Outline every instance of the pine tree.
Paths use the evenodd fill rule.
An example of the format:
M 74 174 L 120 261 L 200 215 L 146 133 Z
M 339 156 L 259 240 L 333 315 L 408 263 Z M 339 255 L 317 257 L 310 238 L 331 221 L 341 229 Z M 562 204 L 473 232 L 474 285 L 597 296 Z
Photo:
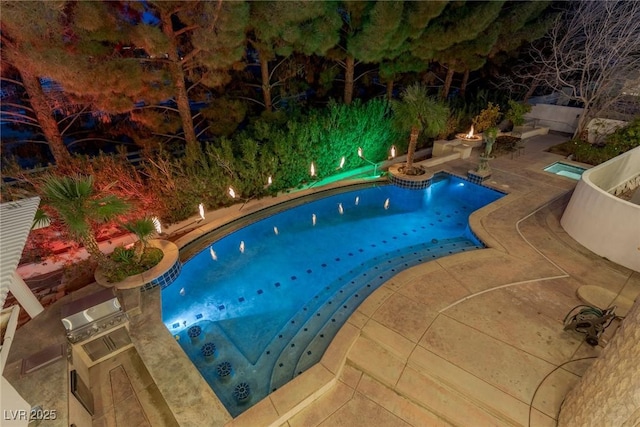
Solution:
M 65 166 L 70 157 L 62 141 L 65 131 L 70 129 L 81 117 L 94 115 L 109 123 L 111 115 L 131 111 L 139 100 L 143 99 L 152 102 L 168 97 L 160 90 L 164 76 L 160 73 L 150 74 L 145 72 L 144 64 L 132 55 L 123 54 L 126 47 L 130 47 L 138 37 L 140 29 L 124 3 L 109 2 L 10 2 L 3 10 L 3 57 L 18 70 L 32 107 L 45 136 L 51 147 L 58 166 Z M 50 84 L 44 91 L 40 81 L 46 81 Z M 64 121 L 64 129 L 55 120 L 61 117 L 60 122 Z M 24 31 L 25 25 L 30 31 Z
M 411 54 L 421 59 L 431 61 L 437 59 L 446 50 L 457 44 L 473 40 L 493 23 L 500 13 L 504 1 L 492 1 L 488 2 L 450 2 L 443 11 L 411 45 Z M 446 96 L 454 71 L 450 70 L 447 75 L 442 95 Z
M 310 2 L 306 1 L 294 2 L 260 1 L 251 3 L 250 20 L 247 37 L 250 45 L 257 53 L 260 68 L 261 86 L 264 107 L 266 111 L 272 111 L 273 107 L 272 88 L 280 83 L 272 82 L 275 70 L 294 53 L 300 53 L 308 56 L 315 55 L 323 55 L 337 42 L 340 25 L 340 21 L 335 9 L 335 2 Z M 279 58 L 278 64 L 271 68 L 269 64 Z
M 34 115 L 55 160 L 58 165 L 65 165 L 71 158 L 70 154 L 63 141 L 53 109 L 42 87 L 40 80 L 40 65 L 37 58 L 40 52 L 47 49 L 50 45 L 60 43 L 59 36 L 64 31 L 61 23 L 63 3 L 57 2 L 39 3 L 35 2 L 3 2 L 1 18 L 2 61 L 6 63 L 3 67 L 3 79 L 6 79 L 7 63 L 18 73 L 27 95 Z
M 225 2 L 219 0 L 215 2 L 150 1 L 140 5 L 146 12 L 154 15 L 157 20 L 157 32 L 152 32 L 148 27 L 143 29 L 153 36 L 149 38 L 140 30 L 140 46 L 153 55 L 152 63 L 166 71 L 169 77 L 169 85 L 177 107 L 186 145 L 186 156 L 189 162 L 193 163 L 201 156 L 202 152 L 196 133 L 190 102 L 190 92 L 200 87 L 213 88 L 221 86 L 229 81 L 229 70 L 241 62 L 244 52 L 244 32 L 248 17 L 248 5 L 243 2 Z
M 431 1 L 427 2 L 405 2 L 405 9 L 403 19 L 401 25 L 404 30 L 402 33 L 405 37 L 402 43 L 394 43 L 379 63 L 379 74 L 386 83 L 387 89 L 387 98 L 390 100 L 392 96 L 394 81 L 399 75 L 409 72 L 418 72 L 423 71 L 429 67 L 429 62 L 415 56 L 411 52 L 411 48 L 414 41 L 419 39 L 422 34 L 433 21 L 440 15 L 447 4 L 447 1 Z
M 464 93 L 469 73 L 482 67 L 489 58 L 501 52 L 514 50 L 524 43 L 542 37 L 552 22 L 543 13 L 548 7 L 551 2 L 517 2 L 511 1 L 504 4 L 498 17 L 486 28 L 472 39 L 457 43 L 444 50 L 440 51 L 436 54 L 436 59 L 448 69 L 442 96 L 447 97 L 454 72 L 463 72 L 464 76 L 460 93 Z

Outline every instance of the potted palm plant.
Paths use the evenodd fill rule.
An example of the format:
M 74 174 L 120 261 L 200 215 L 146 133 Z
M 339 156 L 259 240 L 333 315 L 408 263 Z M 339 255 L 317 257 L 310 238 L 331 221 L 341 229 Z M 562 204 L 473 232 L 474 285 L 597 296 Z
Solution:
M 154 246 L 149 247 L 149 240 L 155 233 L 155 228 L 153 222 L 150 218 L 141 218 L 122 224 L 123 228 L 135 235 L 139 239 L 130 247 L 118 246 L 114 250 L 110 257 L 116 263 L 110 265 L 104 270 L 105 275 L 110 282 L 117 282 L 134 275 L 139 274 L 155 266 L 163 258 L 163 250 Z
M 114 220 L 129 210 L 130 205 L 113 194 L 96 194 L 93 177 L 77 175 L 61 177 L 50 175 L 44 178 L 41 187 L 45 204 L 54 209 L 68 230 L 70 237 L 83 245 L 91 258 L 97 262 L 98 268 L 110 282 L 116 282 L 127 277 L 147 270 L 157 264 L 163 258 L 163 250 L 155 248 L 149 248 L 154 250 L 147 251 L 147 244 L 150 236 L 154 233 L 155 229 L 152 221 L 148 218 L 140 219 L 124 224 L 123 227 L 137 236 L 139 240 L 131 250 L 118 246 L 109 257 L 100 250 L 93 227 L 94 225 Z
M 425 172 L 422 168 L 414 166 L 414 159 L 418 138 L 421 132 L 430 137 L 437 135 L 445 129 L 449 115 L 449 110 L 447 106 L 438 101 L 434 98 L 428 96 L 426 87 L 419 84 L 415 84 L 406 88 L 402 93 L 399 101 L 396 100 L 392 101 L 391 106 L 394 113 L 394 119 L 398 127 L 403 130 L 410 132 L 410 136 L 406 162 L 405 166 L 399 169 L 402 173 L 409 175 L 419 175 Z
M 104 223 L 114 219 L 119 215 L 124 213 L 129 209 L 129 205 L 114 195 L 100 195 L 95 193 L 93 177 L 76 175 L 59 177 L 59 176 L 50 175 L 44 178 L 41 189 L 45 203 L 56 211 L 70 234 L 70 237 L 83 245 L 90 256 L 100 265 L 107 266 L 112 262 L 100 249 L 93 228 L 93 223 Z

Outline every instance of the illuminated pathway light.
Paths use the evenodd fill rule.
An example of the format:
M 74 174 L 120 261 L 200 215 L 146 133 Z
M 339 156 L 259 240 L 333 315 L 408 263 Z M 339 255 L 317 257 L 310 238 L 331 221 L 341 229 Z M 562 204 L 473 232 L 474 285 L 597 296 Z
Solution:
M 162 233 L 162 229 L 160 221 L 158 217 L 154 216 L 152 218 L 152 222 L 153 222 L 155 230 L 156 230 L 157 234 L 161 234 Z

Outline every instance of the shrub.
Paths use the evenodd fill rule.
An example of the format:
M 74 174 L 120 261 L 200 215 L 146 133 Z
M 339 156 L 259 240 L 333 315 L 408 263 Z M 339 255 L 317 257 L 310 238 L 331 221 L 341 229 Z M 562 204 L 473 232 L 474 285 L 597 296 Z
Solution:
M 505 114 L 505 118 L 513 123 L 514 126 L 522 126 L 525 122 L 524 115 L 531 111 L 531 105 L 524 103 L 520 103 L 510 99 L 508 102 L 509 108 Z
M 473 119 L 473 123 L 475 131 L 479 133 L 489 128 L 496 127 L 500 119 L 501 115 L 500 109 L 499 105 L 495 105 L 491 102 L 489 102 L 487 107 L 480 112 L 480 114 Z
M 110 257 L 113 262 L 105 271 L 105 275 L 110 282 L 119 282 L 130 276 L 139 274 L 149 269 L 158 264 L 163 257 L 163 253 L 161 249 L 152 247 L 146 247 L 139 262 L 135 262 L 135 253 L 133 248 L 128 249 L 118 245 L 114 250 Z
M 624 127 L 607 136 L 605 143 L 597 144 L 591 144 L 582 140 L 573 140 L 574 154 L 574 160 L 588 164 L 597 165 L 634 148 L 640 146 L 640 119 L 636 119 Z

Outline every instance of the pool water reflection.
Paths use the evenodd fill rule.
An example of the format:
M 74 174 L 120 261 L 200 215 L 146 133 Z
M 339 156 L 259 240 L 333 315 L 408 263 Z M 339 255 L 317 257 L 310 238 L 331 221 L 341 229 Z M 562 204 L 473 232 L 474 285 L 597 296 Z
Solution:
M 311 201 L 258 221 L 217 240 L 184 264 L 180 277 L 162 292 L 163 319 L 166 326 L 177 338 L 181 346 L 234 417 L 319 361 L 334 335 L 364 299 L 382 284 L 404 269 L 439 257 L 483 247 L 468 228 L 468 217 L 474 211 L 500 198 L 503 194 L 447 174 L 437 174 L 431 187 L 424 190 L 408 190 L 389 185 L 375 185 Z

